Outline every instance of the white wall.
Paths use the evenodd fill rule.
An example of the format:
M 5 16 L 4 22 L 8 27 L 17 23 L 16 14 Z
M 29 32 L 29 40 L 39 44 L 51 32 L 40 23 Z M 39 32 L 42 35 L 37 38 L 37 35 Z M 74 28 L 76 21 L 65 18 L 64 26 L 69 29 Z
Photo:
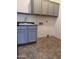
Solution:
M 57 18 L 56 17 L 52 17 L 42 16 L 38 16 L 30 15 L 18 14 L 17 17 L 18 21 L 24 21 L 31 22 L 35 22 L 38 26 L 38 33 L 37 32 L 38 36 L 38 37 L 42 37 L 47 36 L 48 33 L 51 37 L 52 36 L 54 32 L 53 33 L 54 29 L 54 26 L 56 22 Z M 38 25 L 40 23 L 38 22 L 43 22 L 43 25 Z M 49 22 L 46 22 L 47 21 Z
M 20 12 L 27 13 L 31 13 L 31 2 L 30 1 L 32 0 L 17 0 L 17 11 Z
M 59 9 L 59 15 L 56 22 L 54 27 L 53 36 L 57 37 L 57 38 L 61 39 L 61 17 L 60 19 L 61 15 L 60 13 L 61 13 Z

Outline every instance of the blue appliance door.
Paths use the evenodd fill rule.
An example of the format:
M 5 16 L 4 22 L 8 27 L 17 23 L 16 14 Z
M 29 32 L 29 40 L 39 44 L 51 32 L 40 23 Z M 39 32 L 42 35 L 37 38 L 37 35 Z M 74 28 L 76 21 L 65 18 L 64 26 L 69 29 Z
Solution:
M 37 32 L 36 31 L 32 31 L 32 30 L 28 32 L 28 34 L 29 40 L 27 41 L 31 42 L 35 42 L 37 38 Z
M 27 37 L 27 29 L 18 29 L 17 32 L 17 43 L 20 44 L 24 44 L 28 42 Z

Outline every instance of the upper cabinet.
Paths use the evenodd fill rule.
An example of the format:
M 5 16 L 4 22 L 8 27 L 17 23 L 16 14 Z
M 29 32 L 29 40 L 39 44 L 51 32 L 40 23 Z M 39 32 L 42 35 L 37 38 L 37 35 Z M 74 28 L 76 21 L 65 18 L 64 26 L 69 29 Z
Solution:
M 48 15 L 54 15 L 54 3 L 50 2 L 49 1 L 48 7 L 49 5 L 48 10 Z
M 42 9 L 41 13 L 42 11 L 42 15 L 48 15 L 48 0 L 42 0 L 41 8 L 42 6 L 41 10 Z
M 58 16 L 59 12 L 59 4 L 55 3 L 54 4 L 54 16 Z
M 31 13 L 31 0 L 17 0 L 17 12 L 27 13 Z
M 33 14 L 44 15 L 54 16 L 58 16 L 59 10 L 59 3 L 53 2 L 49 0 L 17 0 L 17 10 L 18 12 L 27 13 Z
M 49 8 L 48 6 L 49 11 L 48 9 L 48 15 L 57 16 L 58 16 L 59 12 L 59 4 L 54 2 L 49 2 Z
M 43 0 L 34 0 L 30 1 L 32 2 L 32 13 L 35 14 L 41 14 L 41 9 L 42 11 L 41 5 L 41 1 Z

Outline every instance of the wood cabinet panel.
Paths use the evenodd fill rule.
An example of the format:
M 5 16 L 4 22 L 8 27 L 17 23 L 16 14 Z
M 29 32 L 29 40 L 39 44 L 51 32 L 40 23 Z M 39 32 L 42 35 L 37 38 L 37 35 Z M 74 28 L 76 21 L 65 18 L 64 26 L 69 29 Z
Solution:
M 45 15 L 54 16 L 58 16 L 59 10 L 59 4 L 54 2 L 52 2 L 48 0 L 17 0 L 17 11 L 23 13 L 37 14 L 41 15 Z
M 53 17 L 54 13 L 54 3 L 49 2 L 49 8 L 48 6 L 49 11 L 48 9 L 48 15 L 52 15 Z
M 59 12 L 59 4 L 55 3 L 54 4 L 54 16 L 58 16 Z
M 41 0 L 33 0 L 32 3 L 33 1 L 33 5 L 32 9 L 34 14 L 41 14 Z
M 46 0 L 42 0 L 42 14 L 44 15 L 48 15 L 48 1 Z

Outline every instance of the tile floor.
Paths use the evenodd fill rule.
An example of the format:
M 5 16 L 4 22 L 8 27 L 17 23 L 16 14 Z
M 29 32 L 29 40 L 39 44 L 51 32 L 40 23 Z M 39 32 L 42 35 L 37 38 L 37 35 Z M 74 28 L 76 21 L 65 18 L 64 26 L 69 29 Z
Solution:
M 30 44 L 31 45 L 18 46 L 18 59 L 61 59 L 61 40 L 59 39 L 57 39 L 53 37 L 46 38 L 48 37 L 42 37 L 44 38 L 39 38 L 37 42 L 38 43 Z

